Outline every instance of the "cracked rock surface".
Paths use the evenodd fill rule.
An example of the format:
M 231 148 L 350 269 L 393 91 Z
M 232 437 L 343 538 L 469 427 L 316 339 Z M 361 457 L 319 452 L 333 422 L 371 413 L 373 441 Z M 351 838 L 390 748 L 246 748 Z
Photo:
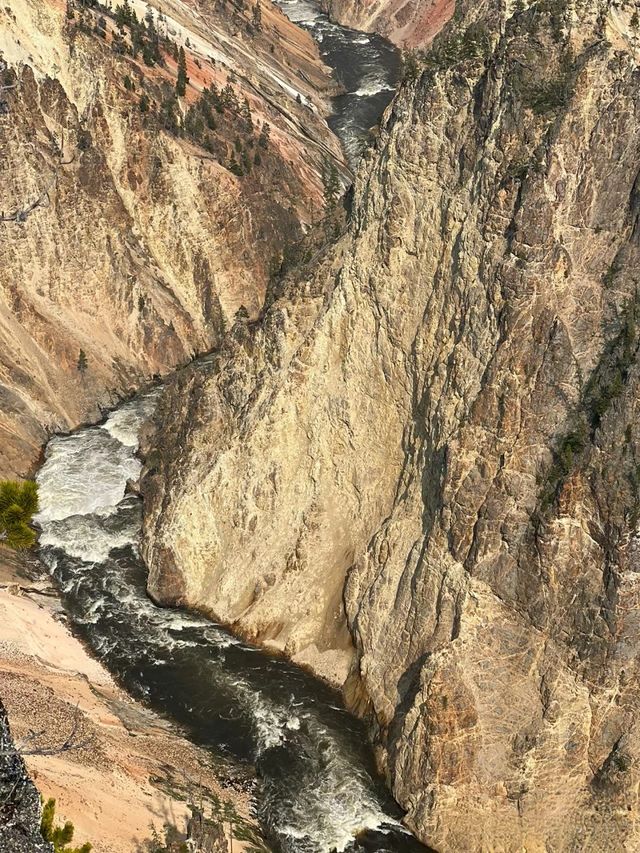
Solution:
M 436 42 L 418 79 L 404 84 L 358 174 L 349 231 L 299 281 L 290 281 L 257 325 L 238 321 L 209 372 L 185 372 L 167 390 L 147 449 L 145 548 L 152 596 L 204 610 L 252 639 L 282 650 L 343 687 L 350 705 L 368 720 L 380 765 L 414 832 L 438 851 L 630 851 L 640 848 L 638 829 L 640 517 L 638 395 L 639 46 L 631 11 L 602 0 L 581 0 L 572 5 L 541 2 L 519 12 L 502 3 L 464 4 Z

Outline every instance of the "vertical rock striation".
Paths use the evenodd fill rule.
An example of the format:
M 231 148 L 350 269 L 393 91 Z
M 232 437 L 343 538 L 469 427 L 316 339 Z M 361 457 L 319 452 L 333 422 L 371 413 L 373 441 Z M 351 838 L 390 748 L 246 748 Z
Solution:
M 162 42 L 161 58 L 148 64 L 118 28 L 115 17 L 90 4 L 49 0 L 18 0 L 0 9 L 0 153 L 2 161 L 2 200 L 0 204 L 0 475 L 25 476 L 31 471 L 48 433 L 100 418 L 100 410 L 156 374 L 168 370 L 217 344 L 225 323 L 243 306 L 255 317 L 261 307 L 273 259 L 307 227 L 322 204 L 322 171 L 326 159 L 340 160 L 339 146 L 324 120 L 326 96 L 334 86 L 308 35 L 297 32 L 278 10 L 265 13 L 265 30 L 229 33 L 239 25 L 229 10 L 213 12 L 210 4 L 134 3 L 141 20 L 145 14 L 176 41 Z M 184 131 L 198 122 L 187 111 L 211 85 L 236 102 L 235 110 L 209 117 L 210 131 L 219 124 L 216 142 L 205 149 Z M 176 65 L 168 47 L 186 44 L 190 84 L 182 100 L 175 99 Z M 257 141 L 265 122 L 272 130 L 264 146 Z M 234 159 L 240 151 L 248 167 L 240 169 Z M 80 350 L 86 354 L 85 370 L 78 370 Z M 173 133 L 165 111 L 173 111 Z
M 252 638 L 276 646 L 333 680 L 344 680 L 347 699 L 369 722 L 380 762 L 412 830 L 438 850 L 637 850 L 640 698 L 638 693 L 640 561 L 638 287 L 640 51 L 631 11 L 602 0 L 532 4 L 470 3 L 435 43 L 418 78 L 404 85 L 357 177 L 350 229 L 303 280 L 289 283 L 257 326 L 238 321 L 210 372 L 192 371 L 166 390 L 148 463 L 144 552 L 150 566 L 149 589 L 156 598 L 207 610 Z

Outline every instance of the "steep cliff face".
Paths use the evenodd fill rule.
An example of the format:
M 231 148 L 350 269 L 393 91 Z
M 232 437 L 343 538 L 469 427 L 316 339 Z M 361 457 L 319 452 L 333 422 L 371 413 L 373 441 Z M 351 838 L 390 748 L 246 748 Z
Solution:
M 600 0 L 575 3 L 543 2 L 521 10 L 490 2 L 461 10 L 459 21 L 437 40 L 418 78 L 404 86 L 357 178 L 354 211 L 348 232 L 308 278 L 290 283 L 258 326 L 238 323 L 210 372 L 194 371 L 166 391 L 146 480 L 145 550 L 154 597 L 205 609 L 259 641 L 275 645 L 329 678 L 343 679 L 350 704 L 369 720 L 381 765 L 412 829 L 436 850 L 631 850 L 639 848 L 638 521 L 640 516 L 638 402 L 639 44 L 631 10 Z
M 323 6 L 327 11 L 331 18 L 345 25 L 361 30 L 380 33 L 396 44 L 409 48 L 421 47 L 431 42 L 453 15 L 455 8 L 455 0 L 377 0 L 323 0 Z
M 326 98 L 334 86 L 309 37 L 294 28 L 277 9 L 266 9 L 259 25 L 222 3 L 132 3 L 142 22 L 148 7 L 147 30 L 134 30 L 87 4 L 17 0 L 0 10 L 3 52 L 0 99 L 0 148 L 3 165 L 3 195 L 0 216 L 0 476 L 28 473 L 49 431 L 67 428 L 99 415 L 98 405 L 110 405 L 115 397 L 217 343 L 223 327 L 242 305 L 254 316 L 262 303 L 272 260 L 309 225 L 322 205 L 321 170 L 326 159 L 341 159 L 339 147 L 325 124 Z M 189 81 L 184 98 L 175 98 L 177 48 L 185 49 Z M 221 96 L 204 118 L 196 109 L 204 88 L 215 86 Z M 259 142 L 264 125 L 269 124 L 271 135 Z

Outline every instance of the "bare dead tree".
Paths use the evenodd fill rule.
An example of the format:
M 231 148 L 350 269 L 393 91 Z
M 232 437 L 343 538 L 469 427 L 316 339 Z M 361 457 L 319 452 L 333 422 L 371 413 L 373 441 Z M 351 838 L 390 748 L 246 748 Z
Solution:
M 56 171 L 44 191 L 32 202 L 26 206 L 18 210 L 8 214 L 2 213 L 0 216 L 0 221 L 5 222 L 9 222 L 24 223 L 32 212 L 39 207 L 48 205 L 50 201 L 49 192 L 57 180 L 57 171 Z

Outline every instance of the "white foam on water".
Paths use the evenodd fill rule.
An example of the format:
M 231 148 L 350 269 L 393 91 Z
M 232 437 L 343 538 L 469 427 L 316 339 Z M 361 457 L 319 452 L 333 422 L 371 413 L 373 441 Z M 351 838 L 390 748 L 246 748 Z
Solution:
M 44 526 L 40 538 L 40 547 L 52 546 L 62 549 L 69 555 L 90 564 L 101 563 L 107 560 L 112 549 L 131 545 L 138 535 L 138 525 L 133 521 L 126 525 L 121 525 L 120 529 L 110 530 L 103 517 L 95 515 L 73 516 L 58 521 L 52 520 Z
M 62 550 L 77 561 L 66 568 L 73 574 L 64 581 L 65 592 L 85 602 L 85 611 L 74 619 L 87 625 L 97 624 L 103 615 L 126 626 L 131 655 L 144 646 L 143 658 L 160 665 L 171 658 L 172 649 L 209 645 L 223 650 L 232 645 L 246 646 L 204 618 L 157 607 L 110 556 L 112 549 L 135 543 L 139 533 L 139 516 L 134 499 L 123 500 L 127 479 L 138 476 L 140 464 L 135 455 L 139 426 L 150 411 L 145 400 L 127 404 L 109 417 L 102 428 L 92 428 L 50 442 L 45 463 L 38 476 L 42 506 L 38 519 L 42 525 L 41 546 Z M 313 707 L 286 698 L 276 699 L 251 684 L 249 675 L 225 668 L 224 652 L 210 658 L 213 685 L 230 692 L 238 710 L 252 725 L 256 757 L 269 762 L 268 750 L 284 747 L 305 758 L 303 778 L 295 780 L 294 797 L 275 801 L 274 828 L 284 841 L 282 849 L 310 853 L 345 852 L 360 832 L 401 825 L 384 811 L 369 775 L 336 732 L 324 726 Z M 120 639 L 101 637 L 98 629 L 93 639 L 94 650 L 101 658 L 118 652 Z M 150 688 L 136 677 L 135 689 L 147 696 Z M 47 552 L 47 563 L 55 569 L 56 551 Z M 286 837 L 293 839 L 289 848 Z
M 159 389 L 153 389 L 140 398 L 123 405 L 111 413 L 102 427 L 123 445 L 137 450 L 139 443 L 139 432 L 142 421 L 151 415 L 159 394 Z
M 391 91 L 395 88 L 382 81 L 373 81 L 366 84 L 350 94 L 359 97 L 371 97 L 384 91 Z
M 105 442 L 103 429 L 84 431 L 70 436 L 51 439 L 47 449 L 47 460 L 36 476 L 39 487 L 40 512 L 35 516 L 35 521 L 44 526 L 45 522 L 65 519 L 71 516 L 110 512 L 124 496 L 127 479 L 138 479 L 141 466 L 139 460 L 118 441 L 107 436 Z
M 366 830 L 379 830 L 386 825 L 401 828 L 399 822 L 384 811 L 371 788 L 370 780 L 365 772 L 346 757 L 328 730 L 310 715 L 304 715 L 304 721 L 315 744 L 326 743 L 323 753 L 322 771 L 315 776 L 307 787 L 299 790 L 294 806 L 294 821 L 289 820 L 310 839 L 318 851 L 336 850 L 340 853 L 352 844 L 354 837 Z

